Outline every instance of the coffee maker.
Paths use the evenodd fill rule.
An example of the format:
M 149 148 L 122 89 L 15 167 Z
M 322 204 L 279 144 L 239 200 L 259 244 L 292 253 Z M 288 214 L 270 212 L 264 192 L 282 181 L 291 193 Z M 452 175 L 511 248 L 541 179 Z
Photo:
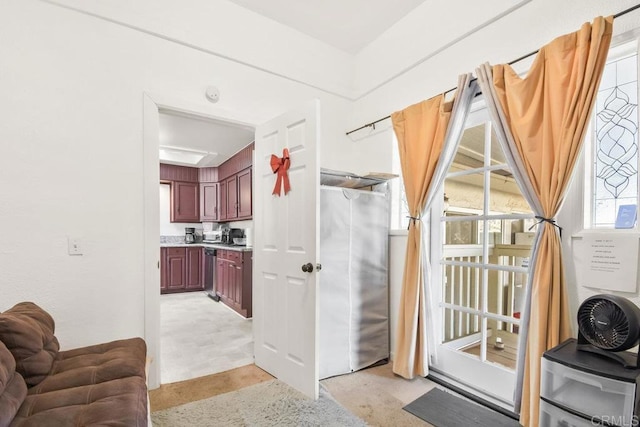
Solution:
M 185 230 L 185 243 L 189 244 L 196 243 L 195 228 L 190 227 L 186 227 Z
M 221 240 L 223 244 L 231 244 L 232 242 L 230 238 L 230 229 L 228 228 L 224 228 L 220 231 L 222 232 Z

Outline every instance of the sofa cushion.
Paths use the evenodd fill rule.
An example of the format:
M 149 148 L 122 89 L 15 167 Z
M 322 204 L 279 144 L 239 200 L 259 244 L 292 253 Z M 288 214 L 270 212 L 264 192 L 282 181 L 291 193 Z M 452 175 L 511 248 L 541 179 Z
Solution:
M 122 378 L 134 376 L 138 377 L 145 381 L 146 343 L 140 338 L 132 338 L 65 351 L 59 352 L 57 357 L 48 376 L 36 386 L 29 389 L 29 394 L 44 393 L 74 387 L 96 384 Z
M 21 375 L 15 371 L 16 366 L 15 361 L 12 355 L 5 345 L 0 342 L 0 426 L 5 426 L 9 424 L 16 414 L 20 406 L 23 402 L 27 394 L 27 387 L 25 382 Z
M 147 395 L 145 381 L 137 376 L 114 380 L 92 385 L 59 390 L 45 393 L 28 395 L 10 426 L 15 427 L 69 426 L 108 426 L 112 427 L 125 426 L 147 427 Z
M 23 302 L 0 314 L 0 339 L 6 346 L 12 354 L 16 363 L 16 369 L 24 378 L 28 386 L 36 385 L 45 378 L 50 371 L 59 350 L 59 344 L 54 334 L 55 326 L 53 319 L 47 312 L 32 302 Z

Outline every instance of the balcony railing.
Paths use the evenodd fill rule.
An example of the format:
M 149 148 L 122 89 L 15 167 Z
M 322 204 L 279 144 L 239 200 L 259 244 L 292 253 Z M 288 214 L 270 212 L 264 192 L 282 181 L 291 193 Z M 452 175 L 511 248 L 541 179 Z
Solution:
M 447 245 L 444 249 L 444 258 L 442 262 L 442 277 L 443 337 L 444 342 L 460 340 L 462 347 L 475 339 L 479 340 L 483 317 L 487 317 L 487 328 L 516 333 L 518 332 L 520 306 L 528 272 L 528 259 L 531 249 L 530 245 L 511 245 L 499 244 L 489 246 L 485 255 L 482 245 Z M 483 283 L 488 287 L 484 293 Z

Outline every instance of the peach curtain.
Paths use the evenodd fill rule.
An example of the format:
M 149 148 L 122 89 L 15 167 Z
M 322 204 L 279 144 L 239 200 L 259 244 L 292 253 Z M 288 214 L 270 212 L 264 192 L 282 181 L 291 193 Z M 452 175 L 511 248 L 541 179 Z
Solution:
M 402 290 L 401 296 L 393 371 L 397 374 L 410 379 L 416 375 L 425 376 L 428 372 L 428 361 L 425 355 L 426 351 L 427 327 L 425 320 L 426 306 L 424 283 L 422 244 L 422 223 L 420 218 L 426 203 L 427 195 L 444 144 L 447 127 L 451 116 L 452 104 L 446 102 L 443 94 L 408 107 L 391 115 L 393 126 L 398 142 L 400 160 L 410 218 Z
M 455 155 L 472 100 L 478 90 L 477 83 L 469 73 L 458 76 L 458 89 L 453 101 L 446 103 L 443 94 L 391 114 L 391 118 L 398 142 L 401 165 L 410 219 L 398 323 L 393 372 L 409 379 L 417 375 L 424 376 L 428 374 L 429 353 L 434 350 L 435 328 L 427 306 L 431 300 L 431 290 L 427 283 L 430 269 L 425 243 L 428 226 L 423 229 L 421 217 L 429 208 L 439 193 L 438 189 L 444 181 L 447 170 Z
M 521 79 L 509 65 L 483 66 L 477 70 L 480 85 L 489 103 L 493 103 L 493 118 L 503 129 L 501 141 L 517 175 L 522 188 L 540 222 L 534 247 L 529 287 L 528 331 L 522 369 L 521 424 L 525 426 L 538 426 L 540 383 L 540 362 L 543 353 L 571 336 L 571 326 L 563 268 L 560 235 L 554 219 L 562 204 L 567 187 L 587 129 L 611 39 L 614 17 L 597 17 L 592 24 L 586 22 L 579 31 L 557 38 L 540 50 L 526 77 Z

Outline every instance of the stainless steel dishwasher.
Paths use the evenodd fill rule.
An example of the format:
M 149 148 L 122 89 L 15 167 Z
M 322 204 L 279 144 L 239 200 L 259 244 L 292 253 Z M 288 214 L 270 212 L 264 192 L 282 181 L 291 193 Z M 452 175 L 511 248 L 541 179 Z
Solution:
M 205 281 L 204 285 L 204 289 L 208 296 L 214 300 L 219 302 L 220 298 L 216 292 L 216 264 L 217 250 L 214 248 L 205 248 L 204 252 L 205 256 L 205 273 L 204 277 Z

